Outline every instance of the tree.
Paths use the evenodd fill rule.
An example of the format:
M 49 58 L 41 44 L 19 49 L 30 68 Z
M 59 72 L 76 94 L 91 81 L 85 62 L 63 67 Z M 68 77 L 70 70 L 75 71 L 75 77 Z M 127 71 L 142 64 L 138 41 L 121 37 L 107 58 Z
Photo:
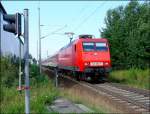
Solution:
M 150 7 L 149 1 L 142 4 L 140 4 L 136 1 L 131 1 L 126 7 L 120 6 L 114 9 L 108 11 L 105 20 L 106 26 L 107 27 L 102 29 L 101 36 L 104 37 L 108 38 L 110 44 L 112 63 L 113 67 L 118 69 L 119 68 L 123 69 L 128 68 L 135 67 L 142 68 L 146 68 L 150 65 L 149 64 L 148 60 L 150 59 L 150 39 L 149 41 L 150 33 Z

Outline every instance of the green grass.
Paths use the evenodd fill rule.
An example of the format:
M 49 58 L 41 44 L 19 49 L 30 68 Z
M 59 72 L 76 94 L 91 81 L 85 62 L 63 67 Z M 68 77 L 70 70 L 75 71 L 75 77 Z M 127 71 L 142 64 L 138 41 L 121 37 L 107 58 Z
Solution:
M 46 105 L 50 104 L 55 98 L 58 94 L 58 92 L 55 87 L 53 87 L 52 83 L 50 81 L 47 83 L 42 83 L 35 85 L 37 86 L 32 85 L 30 91 L 30 107 L 31 113 L 48 113 L 48 110 L 46 109 Z M 1 104 L 1 108 L 0 106 L 1 113 L 23 113 L 25 112 L 24 97 L 24 91 L 20 94 L 16 89 L 15 87 L 8 88 L 4 87 L 3 86 L 1 91 L 2 93 Z
M 91 100 L 85 100 L 82 95 L 78 92 L 73 90 L 73 87 L 71 90 L 67 89 L 61 90 L 60 94 L 63 98 L 64 97 L 77 104 L 82 104 L 86 106 L 94 111 L 94 113 L 103 114 L 105 113 L 103 112 L 108 112 L 106 110 L 94 103 L 94 100 L 92 103 Z
M 4 113 L 7 114 L 7 113 L 12 114 L 16 113 L 19 114 L 25 113 L 25 104 L 24 89 L 21 94 L 17 91 L 18 81 L 18 64 L 16 64 L 11 61 L 10 62 L 10 58 L 2 58 L 1 61 L 1 73 L 0 71 L 1 77 L 1 82 L 0 95 L 1 93 L 0 102 L 0 110 L 2 114 Z M 39 75 L 39 68 L 37 67 L 38 66 L 33 64 L 31 65 L 30 66 L 30 112 L 33 113 L 48 113 L 48 110 L 46 109 L 46 105 L 50 105 L 52 102 L 59 94 L 58 90 L 54 87 L 53 83 L 48 78 L 48 76 L 44 75 L 45 74 Z M 22 81 L 23 85 L 24 83 L 24 78 Z
M 147 89 L 150 90 L 150 69 L 143 70 L 139 69 L 128 69 L 130 70 L 125 70 L 113 71 L 111 72 L 109 78 L 111 82 L 119 83 L 121 84 L 125 84 L 129 86 L 143 89 Z

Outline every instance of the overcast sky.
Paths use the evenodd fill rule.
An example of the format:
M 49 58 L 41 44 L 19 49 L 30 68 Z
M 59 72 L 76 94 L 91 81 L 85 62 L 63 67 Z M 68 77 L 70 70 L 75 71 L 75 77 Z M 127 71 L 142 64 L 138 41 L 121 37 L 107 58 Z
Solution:
M 46 26 L 41 27 L 42 35 L 40 36 L 44 36 L 50 33 L 57 31 L 57 33 L 62 33 L 60 34 L 47 36 L 45 39 L 42 39 L 42 58 L 46 58 L 47 57 L 47 53 L 48 51 L 48 55 L 52 55 L 62 47 L 69 43 L 69 39 L 66 35 L 62 35 L 66 32 L 73 32 L 75 33 L 74 37 L 75 37 L 80 34 L 91 34 L 95 35 L 95 37 L 99 38 L 100 36 L 99 29 L 100 29 L 105 26 L 104 19 L 106 16 L 106 12 L 110 9 L 117 7 L 121 5 L 125 6 L 129 1 L 39 1 L 2 1 L 2 3 L 8 14 L 12 14 L 18 12 L 23 13 L 23 9 L 29 8 L 29 39 L 30 37 L 29 44 L 29 50 L 33 57 L 37 58 L 37 50 L 38 30 L 38 8 L 40 5 L 41 13 L 41 24 Z

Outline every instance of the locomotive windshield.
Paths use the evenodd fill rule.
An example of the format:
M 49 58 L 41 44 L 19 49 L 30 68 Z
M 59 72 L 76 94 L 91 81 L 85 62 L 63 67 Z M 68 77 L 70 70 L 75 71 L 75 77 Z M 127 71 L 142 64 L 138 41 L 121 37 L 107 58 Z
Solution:
M 84 41 L 83 46 L 84 51 L 94 51 L 95 47 L 94 48 L 94 43 L 90 43 L 92 42 L 88 43 L 87 42 L 85 43 Z
M 107 51 L 108 49 L 106 42 L 83 42 L 83 50 L 86 51 Z
M 95 43 L 96 45 L 95 44 L 96 48 L 96 51 L 107 51 L 108 47 L 107 49 L 107 46 L 105 42 L 98 42 L 100 43 Z

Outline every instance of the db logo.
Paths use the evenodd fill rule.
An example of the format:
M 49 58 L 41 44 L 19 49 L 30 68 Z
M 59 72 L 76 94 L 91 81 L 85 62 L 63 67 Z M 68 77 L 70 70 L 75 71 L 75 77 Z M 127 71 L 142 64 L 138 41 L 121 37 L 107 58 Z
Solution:
M 96 54 L 98 53 L 94 53 L 94 56 L 98 55 Z

